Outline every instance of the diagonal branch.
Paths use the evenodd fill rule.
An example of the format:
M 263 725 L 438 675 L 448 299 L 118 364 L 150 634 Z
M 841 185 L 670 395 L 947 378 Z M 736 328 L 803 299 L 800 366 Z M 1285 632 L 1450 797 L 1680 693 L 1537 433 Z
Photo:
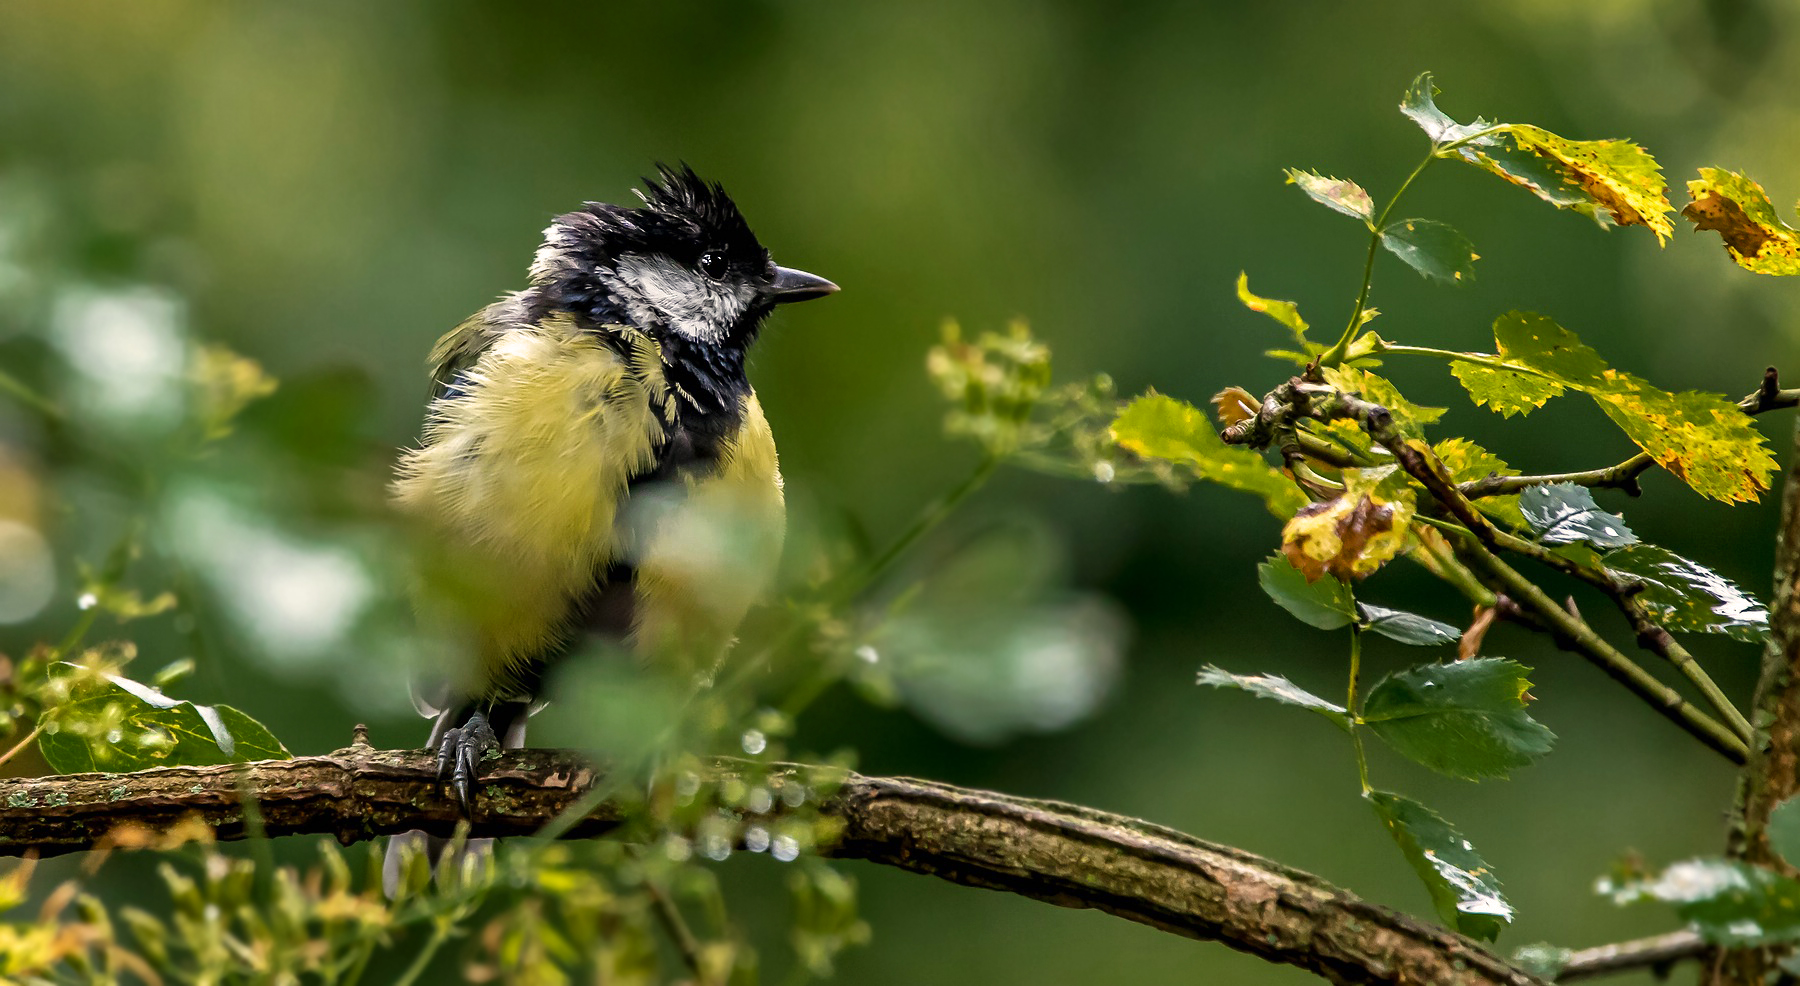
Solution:
M 1291 964 L 1335 983 L 1542 986 L 1540 981 L 1499 959 L 1472 940 L 1361 899 L 1311 876 L 1248 853 L 1139 821 L 1073 805 L 1030 800 L 924 781 L 835 774 L 836 791 L 820 808 L 843 822 L 843 835 L 825 854 L 893 866 L 970 886 L 1001 890 L 1068 907 L 1091 908 L 1186 937 L 1217 941 L 1272 962 Z M 440 788 L 433 757 L 425 751 L 382 751 L 355 745 L 324 756 L 226 766 L 162 768 L 129 775 L 86 774 L 0 781 L 0 840 L 0 855 L 59 854 L 112 844 L 153 844 L 155 835 L 197 815 L 224 840 L 245 837 L 240 783 L 256 792 L 263 826 L 270 835 L 330 834 L 347 843 L 416 828 L 447 836 L 460 819 Z M 471 837 L 528 835 L 581 797 L 600 776 L 577 753 L 525 749 L 489 761 L 475 805 Z M 619 825 L 617 806 L 605 805 L 571 830 L 573 836 L 595 837 Z M 803 776 L 815 768 L 784 767 Z

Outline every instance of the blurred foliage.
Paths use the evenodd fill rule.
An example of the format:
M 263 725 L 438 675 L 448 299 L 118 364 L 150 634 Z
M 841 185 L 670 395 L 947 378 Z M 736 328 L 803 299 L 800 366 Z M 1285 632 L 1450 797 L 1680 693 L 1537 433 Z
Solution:
M 917 364 L 946 314 L 997 327 L 1023 312 L 1076 378 L 1106 366 L 1121 391 L 1203 395 L 1248 379 L 1268 341 L 1229 290 L 1241 271 L 1326 326 L 1298 344 L 1301 366 L 1336 337 L 1321 305 L 1341 303 L 1362 248 L 1339 218 L 1301 235 L 1306 199 L 1281 183 L 1295 157 L 1331 162 L 1320 174 L 1402 173 L 1415 163 L 1390 98 L 1407 81 L 1393 66 L 1435 65 L 1468 104 L 1531 115 L 1557 133 L 1630 133 L 1678 175 L 1717 161 L 1757 177 L 1771 202 L 1693 206 L 1730 249 L 1783 241 L 1779 218 L 1800 181 L 1792 100 L 1800 14 L 1780 2 L 1560 4 L 1529 0 L 1290 11 L 1241 5 L 945 4 L 845 9 L 793 4 L 492 7 L 473 3 L 153 5 L 24 1 L 0 12 L 0 645 L 19 680 L 36 646 L 85 624 L 101 642 L 130 636 L 150 667 L 193 661 L 180 695 L 243 707 L 300 753 L 338 747 L 359 718 L 394 745 L 418 742 L 403 678 L 419 649 L 404 601 L 402 556 L 379 514 L 392 448 L 416 434 L 429 340 L 518 280 L 545 219 L 586 198 L 617 200 L 654 159 L 685 159 L 726 181 L 780 259 L 834 277 L 847 291 L 767 333 L 752 371 L 779 438 L 795 519 L 784 598 L 746 628 L 746 644 L 803 641 L 760 676 L 754 710 L 776 704 L 794 756 L 854 744 L 864 765 L 1121 809 L 1304 865 L 1395 904 L 1425 904 L 1362 807 L 1340 795 L 1331 730 L 1285 731 L 1174 686 L 1201 662 L 1241 655 L 1306 685 L 1342 679 L 1342 657 L 1305 625 L 1274 623 L 1249 576 L 1276 536 L 1264 507 L 1198 485 L 1184 498 L 1099 483 L 997 482 L 851 606 L 828 606 L 940 490 L 955 490 L 970 468 L 925 426 L 940 409 Z M 1421 214 L 1454 215 L 1480 273 L 1450 293 L 1413 275 L 1381 281 L 1382 332 L 1458 352 L 1512 307 L 1554 312 L 1589 344 L 1671 389 L 1728 388 L 1800 339 L 1791 283 L 1743 276 L 1711 233 L 1607 238 L 1527 201 L 1510 185 L 1434 174 L 1411 190 Z M 1410 775 L 1507 876 L 1520 934 L 1593 942 L 1665 927 L 1661 912 L 1596 908 L 1578 892 L 1621 844 L 1675 859 L 1712 844 L 1727 780 L 1709 756 L 1535 638 L 1500 627 L 1495 646 L 1537 667 L 1534 712 L 1562 736 L 1559 754 L 1516 776 L 1503 799 Z M 857 695 L 928 711 L 936 691 L 905 691 L 880 634 L 960 542 L 997 528 L 1002 539 L 1048 534 L 1060 579 L 1014 612 L 1111 596 L 1129 612 L 1135 639 L 1068 734 L 975 749 Z M 864 868 L 862 913 L 891 945 L 837 957 L 844 978 L 876 983 L 1013 979 L 1296 982 L 1299 974 L 1106 921 Z M 1602 432 L 1564 407 L 1557 414 L 1474 422 L 1431 447 L 1467 483 L 1511 461 L 1535 469 L 1590 465 Z M 218 405 L 193 387 L 192 369 L 215 343 L 254 358 L 281 386 L 240 411 L 231 434 L 193 451 Z M 1746 586 L 1766 574 L 1767 500 L 1708 520 L 1708 566 Z M 1697 499 L 1653 474 L 1631 524 L 1650 541 L 1692 535 Z M 1140 458 L 1102 443 L 1050 467 L 1175 483 L 1198 466 Z M 1429 376 L 1395 355 L 1380 372 L 1400 391 L 1442 405 L 1488 367 L 1463 360 Z M 151 867 L 120 858 L 87 882 L 106 898 L 166 901 Z M 1457 602 L 1418 568 L 1386 568 L 1392 597 L 1448 619 Z M 1754 672 L 1721 639 L 1694 650 L 1734 693 Z M 736 862 L 712 866 L 729 889 L 775 896 L 782 880 Z M 101 600 L 116 590 L 162 612 L 121 627 Z M 542 739 L 608 743 L 592 725 L 543 723 Z M 1306 427 L 1339 448 L 1369 450 L 1360 428 Z M 39 867 L 38 901 L 78 864 L 56 859 Z M 41 711 L 5 692 L 17 742 Z M 1006 713 L 996 736 L 1034 733 L 1044 718 Z M 744 720 L 726 713 L 717 746 L 742 750 Z M 775 942 L 790 932 L 742 908 L 744 926 Z M 920 649 L 927 669 L 956 649 L 940 632 Z M 1592 824 L 1571 825 L 1544 804 L 1578 805 Z M 1110 389 L 1079 420 L 1105 424 Z M 102 580 L 112 557 L 129 557 L 129 573 Z M 969 680 L 1015 680 L 1000 664 Z M 1510 135 L 1486 153 L 1516 161 Z M 44 770 L 28 748 L 11 769 Z M 423 924 L 395 939 L 416 952 Z M 97 665 L 80 643 L 61 658 Z

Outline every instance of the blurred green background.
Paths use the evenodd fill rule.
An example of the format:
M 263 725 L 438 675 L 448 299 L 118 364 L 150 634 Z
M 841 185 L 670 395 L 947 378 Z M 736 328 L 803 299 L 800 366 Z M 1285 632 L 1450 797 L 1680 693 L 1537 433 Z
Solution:
M 95 423 L 71 438 L 0 400 L 0 513 L 45 531 L 59 557 L 55 597 L 28 621 L 0 627 L 0 652 L 58 636 L 76 617 L 74 557 L 100 561 L 126 521 L 117 479 L 63 453 L 70 443 L 149 455 L 159 411 L 132 383 L 178 371 L 184 338 L 222 342 L 262 363 L 283 389 L 245 417 L 243 441 L 188 470 L 182 488 L 152 491 L 193 572 L 201 614 L 132 627 L 148 666 L 195 654 L 203 669 L 186 694 L 245 708 L 303 753 L 341 747 L 362 719 L 385 746 L 420 742 L 395 663 L 371 660 L 356 608 L 391 579 L 353 522 L 379 500 L 393 449 L 416 436 L 430 341 L 522 278 L 546 220 L 586 199 L 619 201 L 656 160 L 684 160 L 728 187 L 778 260 L 836 279 L 843 294 L 778 316 L 752 363 L 795 503 L 854 514 L 879 540 L 969 470 L 976 453 L 940 437 L 941 404 L 922 367 L 945 317 L 975 332 L 1026 317 L 1067 376 L 1111 372 L 1124 394 L 1150 387 L 1198 402 L 1226 384 L 1266 391 L 1285 371 L 1258 354 L 1286 337 L 1232 296 L 1240 269 L 1260 294 L 1294 300 L 1327 337 L 1348 311 L 1367 241 L 1362 230 L 1282 184 L 1287 165 L 1357 179 L 1382 201 L 1426 148 L 1394 104 L 1417 71 L 1434 70 L 1449 114 L 1534 123 L 1573 138 L 1629 136 L 1652 149 L 1676 188 L 1701 164 L 1740 169 L 1761 181 L 1783 212 L 1800 185 L 1800 8 L 1784 0 L 1316 4 L 1004 2 L 641 4 L 75 2 L 15 0 L 0 7 L 0 358 L 8 372 L 64 395 Z M 1364 805 L 1342 740 L 1314 718 L 1191 685 L 1199 664 L 1283 673 L 1327 695 L 1342 687 L 1342 639 L 1295 624 L 1264 598 L 1253 577 L 1278 528 L 1254 500 L 1203 487 L 1182 496 L 1014 473 L 985 491 L 960 525 L 1025 517 L 1054 544 L 1073 591 L 1110 596 L 1133 627 L 1117 676 L 1089 668 L 1094 709 L 1069 728 L 977 746 L 839 687 L 800 721 L 797 750 L 857 749 L 863 771 L 910 774 L 1126 812 L 1309 869 L 1380 902 L 1428 914 L 1426 897 Z M 1388 339 L 1481 349 L 1494 315 L 1515 307 L 1550 313 L 1620 366 L 1669 388 L 1746 393 L 1770 363 L 1800 375 L 1800 285 L 1738 271 L 1712 236 L 1680 231 L 1665 250 L 1637 229 L 1606 232 L 1474 170 L 1445 164 L 1428 171 L 1405 210 L 1459 226 L 1482 256 L 1474 285 L 1433 287 L 1384 254 L 1372 296 Z M 1501 629 L 1488 648 L 1537 667 L 1534 714 L 1561 735 L 1557 753 L 1508 782 L 1462 785 L 1381 756 L 1378 782 L 1426 801 L 1462 828 L 1497 869 L 1521 915 L 1501 948 L 1542 940 L 1579 946 L 1668 928 L 1664 914 L 1617 910 L 1591 893 L 1592 880 L 1628 849 L 1656 864 L 1720 849 L 1732 771 L 1584 664 L 1518 631 Z M 1302 974 L 1107 918 L 857 864 L 875 944 L 845 956 L 843 982 L 1303 982 Z M 1510 423 L 1470 406 L 1441 366 L 1395 364 L 1390 373 L 1414 401 L 1452 406 L 1442 432 L 1466 434 L 1531 472 L 1615 463 L 1630 447 L 1596 410 L 1572 400 Z M 1641 502 L 1605 496 L 1641 533 L 1766 594 L 1774 502 L 1727 510 L 1653 474 Z M 1456 622 L 1464 604 L 1399 566 L 1363 594 Z M 1754 649 L 1694 640 L 1724 685 L 1747 698 Z M 752 894 L 769 860 L 734 860 Z M 1372 653 L 1378 670 L 1415 658 L 1387 645 Z M 1764 420 L 1785 458 L 1790 421 Z

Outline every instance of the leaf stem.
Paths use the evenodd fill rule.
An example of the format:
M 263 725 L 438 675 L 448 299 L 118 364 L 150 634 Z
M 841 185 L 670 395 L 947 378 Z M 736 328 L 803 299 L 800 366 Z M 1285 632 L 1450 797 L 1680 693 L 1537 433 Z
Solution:
M 1342 361 L 1360 328 L 1364 323 L 1363 316 L 1372 286 L 1373 267 L 1381 244 L 1382 232 L 1394 208 L 1415 179 L 1435 160 L 1437 155 L 1435 146 L 1432 153 L 1427 155 L 1404 180 L 1378 216 L 1369 226 L 1370 238 L 1360 288 L 1346 327 L 1334 345 L 1319 357 L 1318 365 L 1322 367 L 1333 366 Z
M 434 921 L 431 936 L 402 975 L 394 982 L 393 986 L 412 986 L 424 972 L 436 954 L 447 941 L 455 922 L 439 914 Z
M 43 730 L 43 725 L 41 719 L 37 726 L 35 727 L 15 745 L 0 755 L 0 765 L 7 763 L 39 737 Z
M 1449 535 L 1474 566 L 1498 583 L 1509 597 L 1523 605 L 1555 635 L 1646 702 L 1652 708 L 1734 763 L 1742 764 L 1748 757 L 1748 746 L 1733 731 L 1687 701 L 1677 692 L 1601 638 L 1586 622 L 1553 601 L 1541 588 L 1501 560 L 1473 533 L 1458 525 L 1422 516 L 1418 518 Z
M 702 950 L 700 942 L 686 922 L 675 903 L 654 879 L 645 877 L 644 886 L 653 904 L 659 921 L 681 955 L 689 970 L 697 977 L 705 978 L 701 954 Z
M 1350 662 L 1346 704 L 1349 728 L 1356 760 L 1362 793 L 1366 796 L 1373 790 L 1370 782 L 1365 751 L 1360 730 L 1361 723 L 1359 690 L 1361 655 L 1361 628 L 1353 623 L 1350 628 L 1351 633 Z
M 8 394 L 52 421 L 62 421 L 66 415 L 59 406 L 7 372 L 0 370 L 0 391 Z

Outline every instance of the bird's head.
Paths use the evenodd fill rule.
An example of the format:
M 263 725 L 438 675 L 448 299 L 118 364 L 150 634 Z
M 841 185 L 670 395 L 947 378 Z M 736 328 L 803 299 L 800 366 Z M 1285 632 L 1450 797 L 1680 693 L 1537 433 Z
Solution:
M 548 229 L 531 269 L 531 279 L 551 306 L 600 318 L 625 318 L 650 334 L 703 347 L 721 347 L 742 352 L 775 305 L 823 297 L 838 290 L 834 283 L 803 271 L 777 266 L 721 186 L 699 178 L 691 168 L 659 166 L 660 180 L 647 179 L 640 209 L 593 202 L 557 218 Z

